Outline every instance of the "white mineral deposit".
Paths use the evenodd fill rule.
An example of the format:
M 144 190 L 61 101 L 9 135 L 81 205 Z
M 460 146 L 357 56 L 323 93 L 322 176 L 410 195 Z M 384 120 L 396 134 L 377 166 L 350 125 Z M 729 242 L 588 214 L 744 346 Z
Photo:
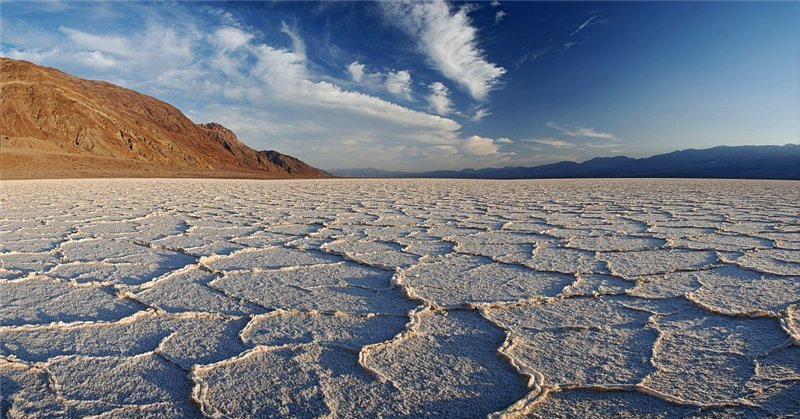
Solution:
M 83 180 L 6 181 L 0 185 L 0 391 L 4 417 L 191 417 L 238 418 L 261 417 L 792 417 L 800 408 L 800 193 L 797 182 L 680 180 L 557 180 L 505 181 L 451 180 Z

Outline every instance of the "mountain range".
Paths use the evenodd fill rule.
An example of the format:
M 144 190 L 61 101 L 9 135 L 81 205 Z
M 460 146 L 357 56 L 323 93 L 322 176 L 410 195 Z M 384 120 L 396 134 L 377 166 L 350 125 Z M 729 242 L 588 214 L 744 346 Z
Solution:
M 800 180 L 800 144 L 787 144 L 782 146 L 772 145 L 746 146 L 722 146 L 698 150 L 692 149 L 676 151 L 646 158 L 614 157 L 599 157 L 580 163 L 565 161 L 551 164 L 529 167 L 510 167 L 479 169 L 468 169 L 457 171 L 408 172 L 386 171 L 378 169 L 331 169 L 327 171 L 336 176 L 353 177 L 422 178 L 508 179 L 567 178 L 732 178 L 755 179 L 785 179 Z
M 53 69 L 18 60 L 0 58 L 0 179 L 87 177 L 225 177 L 250 178 L 326 177 L 330 175 L 293 157 L 272 150 L 257 151 L 240 142 L 232 131 L 217 123 L 195 124 L 175 107 L 152 97 L 105 82 L 81 79 Z

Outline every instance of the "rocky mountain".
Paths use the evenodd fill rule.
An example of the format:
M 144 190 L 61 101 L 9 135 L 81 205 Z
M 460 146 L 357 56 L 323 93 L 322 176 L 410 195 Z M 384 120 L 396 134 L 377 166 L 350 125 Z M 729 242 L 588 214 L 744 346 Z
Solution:
M 155 98 L 105 82 L 81 79 L 51 68 L 38 66 L 29 62 L 0 58 L 0 178 L 85 177 L 236 177 L 259 178 L 321 177 L 330 175 L 293 157 L 274 151 L 256 151 L 238 140 L 233 132 L 217 123 L 195 124 L 176 108 Z
M 692 149 L 676 151 L 645 158 L 633 158 L 622 156 L 596 158 L 580 163 L 567 161 L 531 167 L 512 167 L 425 172 L 421 173 L 381 171 L 377 169 L 334 169 L 330 171 L 338 176 L 357 177 L 394 177 L 449 178 L 512 179 L 556 178 L 730 178 L 753 179 L 781 179 L 800 180 L 800 144 L 787 144 L 782 146 L 771 145 L 753 146 L 723 146 L 698 150 Z

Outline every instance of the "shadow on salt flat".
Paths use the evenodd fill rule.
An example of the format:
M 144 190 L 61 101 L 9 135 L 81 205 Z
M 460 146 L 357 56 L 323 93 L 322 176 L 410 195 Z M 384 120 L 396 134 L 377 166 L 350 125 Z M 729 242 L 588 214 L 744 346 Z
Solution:
M 683 270 L 696 270 L 706 268 L 718 262 L 716 254 L 711 251 L 681 250 L 646 250 L 633 252 L 612 252 L 600 253 L 598 258 L 606 262 L 609 269 L 614 274 L 628 280 L 635 280 L 642 276 L 660 274 Z
M 569 275 L 534 271 L 524 267 L 495 263 L 484 257 L 456 255 L 436 259 L 431 263 L 421 263 L 405 271 L 404 283 L 413 288 L 415 294 L 438 305 L 446 307 L 479 303 L 513 302 L 539 296 L 555 296 L 565 287 L 573 282 L 575 278 Z
M 342 346 L 357 351 L 364 346 L 392 339 L 397 334 L 403 331 L 409 319 L 404 315 L 381 315 L 357 316 L 343 313 L 329 314 L 310 312 L 280 310 L 264 315 L 255 317 L 246 328 L 242 330 L 241 337 L 245 342 L 255 345 L 274 346 L 308 343 Z
M 635 391 L 619 391 L 565 390 L 549 394 L 547 398 L 536 406 L 528 416 L 534 418 L 578 417 L 590 419 L 603 419 L 611 417 L 622 418 L 663 418 L 667 419 L 712 417 L 717 418 L 728 418 L 735 417 L 758 418 L 793 417 L 800 409 L 800 383 L 789 383 L 766 390 L 760 397 L 762 405 L 758 407 L 739 406 L 725 407 L 701 408 L 671 403 L 650 395 Z
M 0 383 L 2 383 L 2 392 L 0 392 L 0 413 L 5 417 L 27 417 L 58 418 L 66 416 L 66 412 L 62 403 L 50 389 L 49 375 L 42 369 L 25 365 L 20 363 L 14 363 L 0 360 Z
M 697 280 L 701 287 L 695 291 L 685 294 L 687 298 L 713 311 L 733 316 L 769 316 L 778 317 L 779 313 L 791 305 L 800 302 L 800 282 L 796 278 L 766 275 L 729 266 L 691 273 L 682 273 L 691 276 Z
M 331 414 L 366 416 L 420 415 L 446 417 L 469 415 L 482 416 L 505 408 L 526 394 L 527 389 L 523 381 L 496 352 L 505 334 L 474 312 L 455 312 L 445 313 L 423 312 L 416 332 L 372 349 L 365 362 L 368 367 L 380 371 L 388 381 L 383 383 L 358 364 L 358 355 L 352 351 L 343 349 L 322 335 L 320 342 L 280 347 L 260 346 L 238 358 L 194 369 L 195 393 L 200 394 L 205 411 L 236 417 L 320 416 Z M 381 337 L 375 334 L 370 340 Z
M 23 278 L 31 274 L 39 273 L 43 272 L 57 264 L 59 260 L 56 256 L 50 253 L 6 253 L 0 255 L 0 279 L 4 279 L 11 280 Z
M 26 278 L 3 284 L 3 303 L 0 307 L 0 326 L 24 324 L 44 324 L 52 322 L 63 322 L 109 320 L 116 320 L 132 314 L 141 309 L 140 305 L 128 300 L 116 298 L 111 288 L 97 287 L 76 287 L 61 281 L 39 276 Z
M 754 361 L 756 357 L 784 344 L 787 339 L 776 319 L 750 319 L 711 314 L 685 301 L 673 305 L 656 318 L 656 326 L 662 334 L 657 351 L 653 355 L 653 362 L 658 370 L 646 378 L 643 383 L 650 388 L 696 404 L 727 403 L 749 398 L 765 390 L 771 383 L 757 379 Z
M 650 363 L 651 350 L 658 337 L 658 332 L 649 325 L 649 313 L 625 308 L 626 297 L 605 297 L 585 300 L 573 299 L 555 300 L 550 302 L 522 307 L 511 306 L 486 310 L 487 317 L 511 331 L 514 344 L 509 351 L 517 361 L 542 374 L 546 384 L 567 385 L 634 385 L 655 370 Z
M 398 314 L 405 314 L 417 304 L 403 298 L 400 289 L 391 289 L 391 273 L 347 262 L 343 263 L 302 267 L 286 270 L 269 270 L 252 272 L 242 271 L 233 272 L 213 281 L 211 285 L 229 295 L 234 296 L 270 309 L 294 309 L 347 312 L 357 314 L 379 313 Z
M 135 294 L 136 299 L 150 305 L 171 313 L 184 312 L 208 312 L 235 315 L 244 315 L 264 313 L 265 309 L 255 304 L 228 296 L 222 292 L 210 286 L 209 283 L 217 279 L 217 275 L 202 270 L 198 268 L 191 268 L 162 278 L 142 291 Z
M 691 412 L 692 408 L 670 403 L 653 396 L 637 392 L 625 391 L 602 391 L 578 390 L 566 390 L 548 394 L 547 398 L 536 406 L 528 417 L 537 418 L 569 418 L 604 419 L 612 417 L 621 418 L 664 418 L 675 419 L 684 418 Z
M 124 405 L 137 405 L 168 402 L 174 406 L 181 406 L 183 411 L 197 410 L 185 396 L 191 392 L 191 385 L 182 369 L 156 354 L 148 353 L 127 358 L 112 357 L 108 358 L 74 357 L 57 358 L 51 361 L 48 368 L 59 384 L 60 394 L 66 401 L 71 416 L 79 416 L 92 415 Z

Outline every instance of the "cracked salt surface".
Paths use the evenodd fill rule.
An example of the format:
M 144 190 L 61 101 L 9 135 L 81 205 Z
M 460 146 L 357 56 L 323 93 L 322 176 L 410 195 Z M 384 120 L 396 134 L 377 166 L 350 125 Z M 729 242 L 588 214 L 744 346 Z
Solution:
M 329 417 L 416 416 L 470 417 L 794 417 L 800 409 L 800 185 L 795 182 L 636 180 L 526 181 L 350 180 L 296 181 L 168 180 L 75 180 L 0 182 L 0 417 Z

